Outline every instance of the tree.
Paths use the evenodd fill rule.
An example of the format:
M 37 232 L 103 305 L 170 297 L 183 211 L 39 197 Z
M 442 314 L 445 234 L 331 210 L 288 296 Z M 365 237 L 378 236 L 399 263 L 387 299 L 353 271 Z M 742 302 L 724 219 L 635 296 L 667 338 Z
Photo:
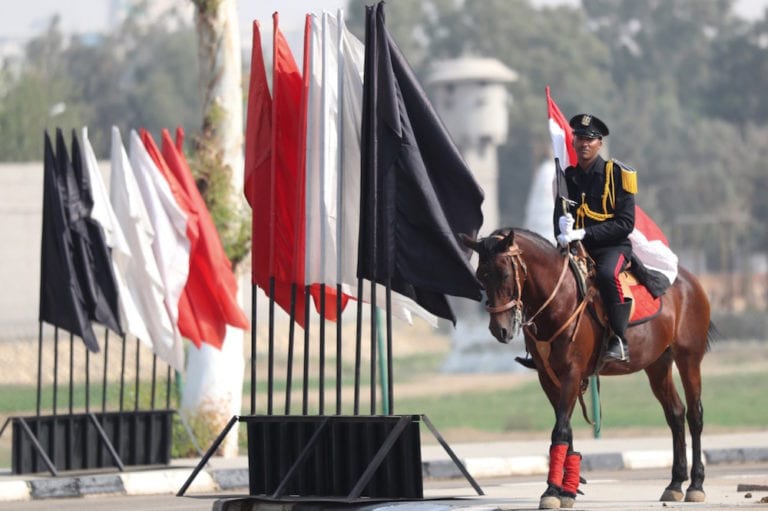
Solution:
M 25 49 L 27 64 L 17 70 L 11 61 L 3 62 L 3 86 L 0 92 L 0 142 L 0 161 L 19 161 L 40 160 L 42 151 L 42 136 L 45 129 L 53 129 L 58 125 L 77 125 L 82 123 L 86 113 L 77 94 L 73 80 L 66 72 L 66 67 L 59 57 L 63 49 L 64 40 L 59 25 L 59 18 L 55 17 L 41 36 L 29 42 Z
M 0 144 L 0 161 L 26 161 L 39 159 L 41 152 L 40 138 L 44 128 L 90 126 L 91 141 L 98 155 L 108 155 L 111 126 L 116 125 L 125 131 L 142 127 L 157 133 L 170 122 L 186 126 L 195 126 L 199 123 L 201 104 L 195 82 L 188 75 L 196 70 L 197 64 L 194 48 L 194 31 L 180 20 L 172 31 L 154 22 L 143 9 L 133 9 L 115 33 L 93 38 L 74 36 L 66 39 L 60 30 L 58 18 L 54 18 L 46 32 L 30 40 L 26 47 L 24 60 L 18 63 L 7 60 L 4 64 L 4 84 L 0 92 L 0 124 L 3 134 Z M 171 12 L 165 20 L 175 19 Z
M 216 183 L 215 187 L 208 186 L 204 195 L 208 205 L 214 204 L 222 211 L 230 210 L 236 212 L 228 218 L 243 218 L 247 216 L 242 210 L 241 192 L 235 195 L 234 182 L 241 191 L 243 176 L 243 103 L 240 46 L 236 0 L 192 0 L 196 9 L 195 21 L 198 39 L 198 54 L 203 102 L 202 134 L 196 139 L 193 166 L 204 183 Z M 242 330 L 228 326 L 222 349 L 217 350 L 204 343 L 200 350 L 188 350 L 187 374 L 182 400 L 182 412 L 191 417 L 190 422 L 198 427 L 198 433 L 210 439 L 221 431 L 232 416 L 240 414 L 244 371 Z M 222 445 L 221 454 L 228 456 L 237 455 L 237 432 L 235 428 Z M 242 241 L 247 240 L 248 227 L 240 221 L 235 231 L 239 233 Z M 224 226 L 219 223 L 220 232 L 226 232 L 232 226 Z

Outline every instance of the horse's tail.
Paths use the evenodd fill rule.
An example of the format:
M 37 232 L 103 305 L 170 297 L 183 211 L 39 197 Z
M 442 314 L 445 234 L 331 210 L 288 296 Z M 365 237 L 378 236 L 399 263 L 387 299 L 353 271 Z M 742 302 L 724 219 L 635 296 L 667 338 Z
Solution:
M 717 340 L 722 339 L 722 335 L 720 331 L 719 331 L 714 323 L 710 321 L 708 328 L 707 336 L 706 351 L 709 352 L 712 346 Z

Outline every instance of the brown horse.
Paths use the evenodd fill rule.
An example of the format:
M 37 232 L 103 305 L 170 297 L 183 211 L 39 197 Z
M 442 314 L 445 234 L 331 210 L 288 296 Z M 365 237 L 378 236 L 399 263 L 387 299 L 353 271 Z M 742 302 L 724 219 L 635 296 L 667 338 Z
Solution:
M 522 327 L 526 346 L 536 365 L 540 383 L 555 411 L 556 420 L 551 439 L 548 486 L 540 501 L 540 509 L 572 507 L 579 485 L 580 454 L 573 451 L 573 440 L 570 419 L 588 377 L 593 374 L 620 375 L 645 370 L 652 390 L 660 403 L 672 433 L 673 447 L 672 479 L 661 497 L 662 502 L 683 500 L 682 483 L 688 479 L 687 470 L 685 420 L 687 416 L 692 443 L 691 482 L 685 494 L 685 501 L 698 502 L 704 501 L 701 438 L 703 419 L 700 366 L 714 330 L 710 322 L 710 306 L 703 288 L 691 273 L 681 268 L 675 282 L 662 297 L 662 311 L 651 320 L 629 327 L 627 332 L 631 361 L 602 363 L 600 359 L 605 333 L 604 323 L 596 312 L 592 299 L 599 300 L 592 284 L 584 297 L 578 292 L 576 276 L 568 268 L 566 254 L 539 235 L 525 230 L 503 229 L 477 241 L 460 234 L 463 244 L 479 253 L 477 276 L 485 288 L 491 333 L 499 342 L 508 343 Z M 672 371 L 673 362 L 677 366 L 685 393 L 687 410 L 676 391 Z

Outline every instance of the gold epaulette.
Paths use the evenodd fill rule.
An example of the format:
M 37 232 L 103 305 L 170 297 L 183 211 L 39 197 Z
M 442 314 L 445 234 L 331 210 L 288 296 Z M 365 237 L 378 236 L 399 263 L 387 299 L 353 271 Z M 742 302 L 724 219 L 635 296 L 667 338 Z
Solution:
M 637 173 L 634 169 L 627 165 L 617 160 L 614 160 L 616 164 L 620 166 L 621 172 L 622 188 L 627 192 L 632 194 L 636 194 L 638 189 L 637 180 Z

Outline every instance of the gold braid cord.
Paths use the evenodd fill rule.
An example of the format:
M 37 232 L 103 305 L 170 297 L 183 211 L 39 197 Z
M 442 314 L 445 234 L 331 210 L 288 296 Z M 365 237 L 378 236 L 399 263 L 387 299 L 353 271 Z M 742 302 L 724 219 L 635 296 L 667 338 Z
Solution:
M 613 209 L 615 206 L 615 185 L 613 175 L 613 160 L 609 160 L 606 164 L 605 168 L 606 178 L 602 198 L 602 212 L 596 212 L 590 209 L 586 201 L 585 194 L 582 194 L 581 203 L 576 212 L 576 220 L 575 224 L 577 228 L 584 228 L 584 221 L 587 217 L 598 222 L 602 222 L 613 217 L 615 215 L 608 212 L 608 204 Z

